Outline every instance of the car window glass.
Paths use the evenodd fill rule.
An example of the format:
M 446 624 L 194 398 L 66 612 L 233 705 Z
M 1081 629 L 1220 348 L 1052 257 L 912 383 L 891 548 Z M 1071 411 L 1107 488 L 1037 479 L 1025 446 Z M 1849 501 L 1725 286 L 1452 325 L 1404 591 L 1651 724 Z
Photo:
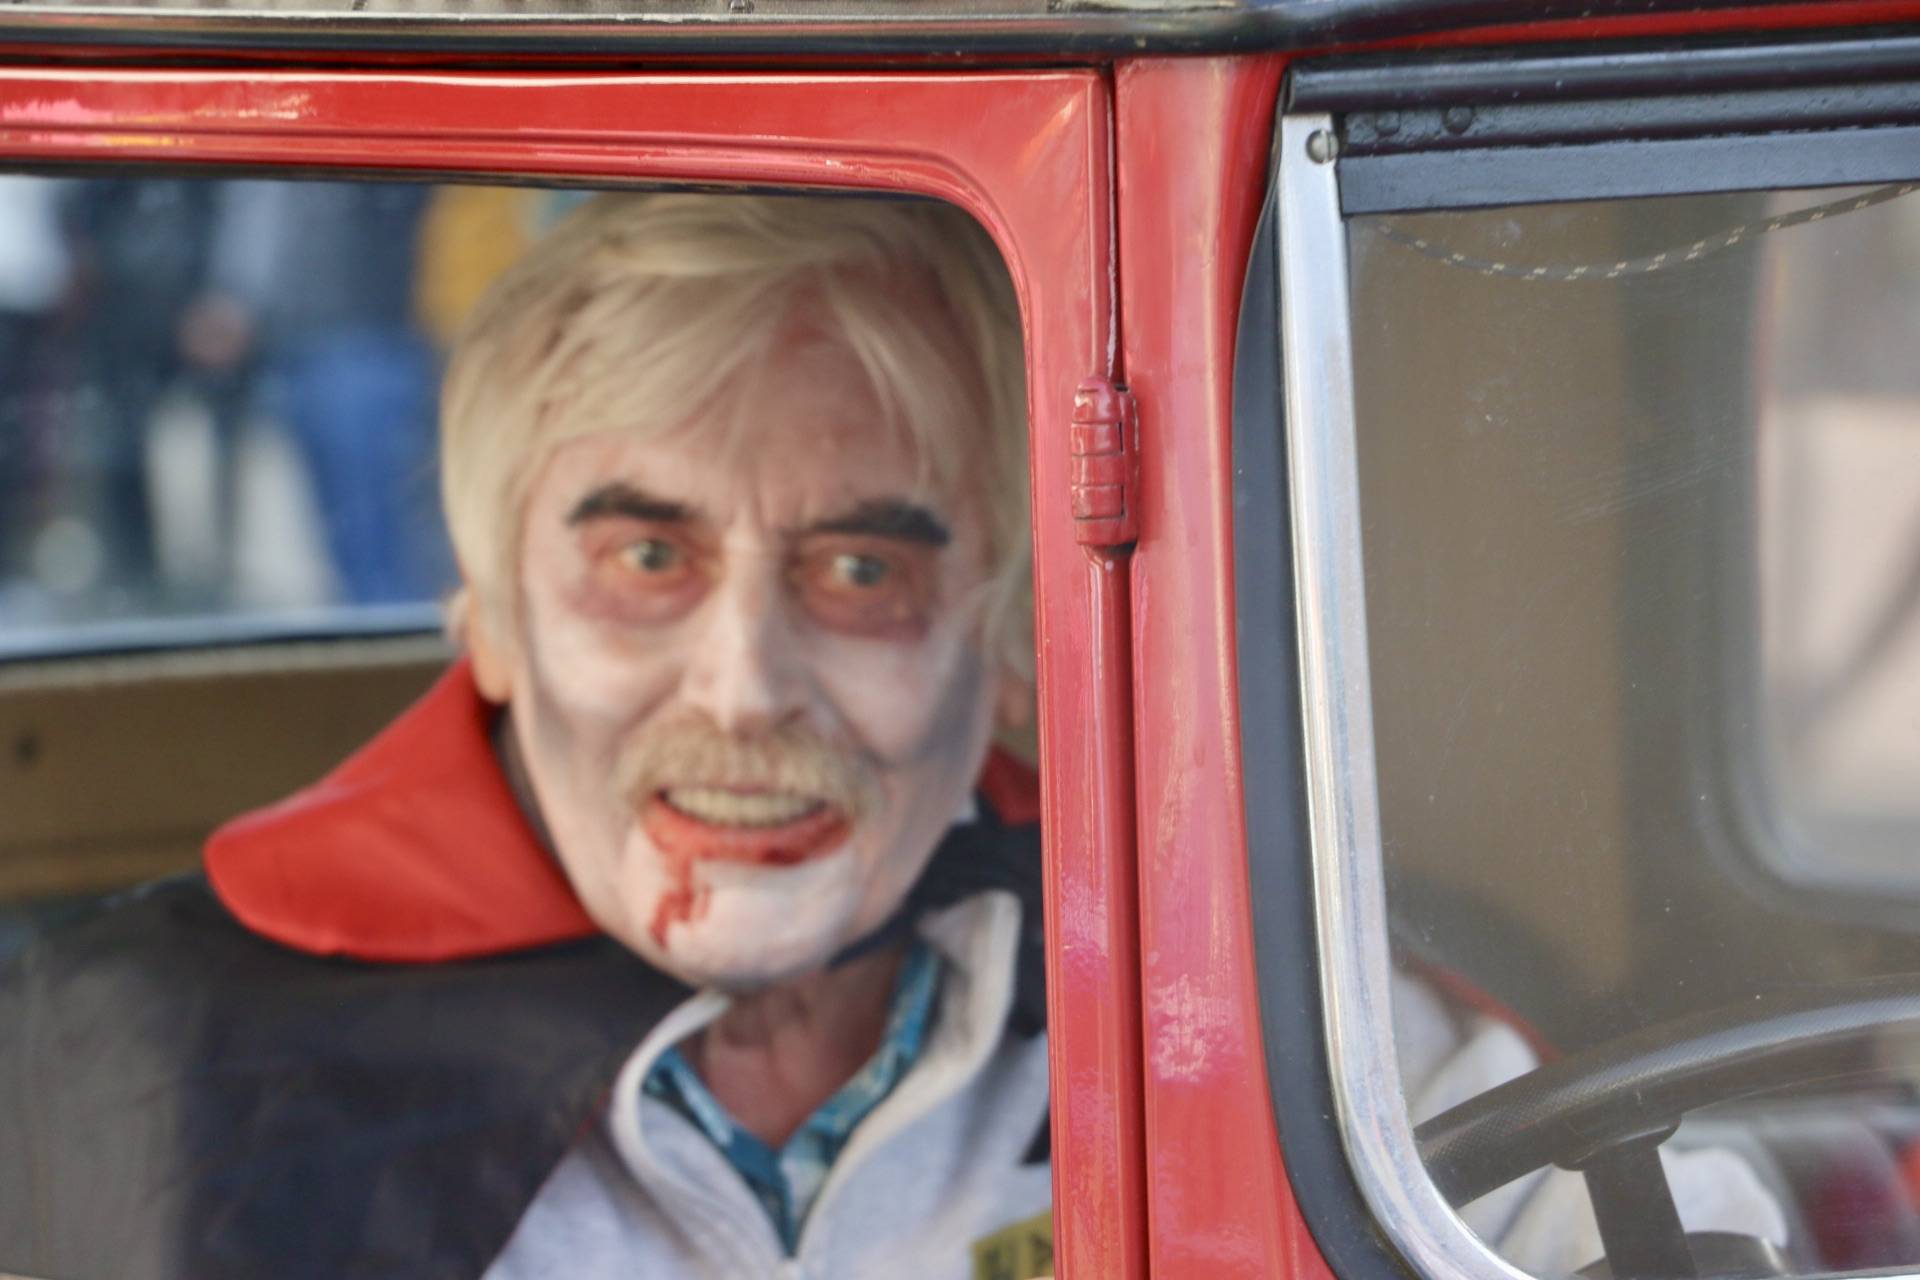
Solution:
M 1902 187 L 1617 200 L 1354 219 L 1349 225 L 1354 377 L 1371 696 L 1388 901 L 1395 939 L 1394 1025 L 1407 1104 L 1416 1127 L 1536 1068 L 1639 1037 L 1643 1068 L 1662 1066 L 1658 1046 L 1737 1020 L 1729 1009 L 1817 1008 L 1920 969 L 1920 377 L 1920 203 Z M 1910 1020 L 1824 1033 L 1820 1054 L 1717 1075 L 1663 1155 L 1684 1226 L 1721 1235 L 1722 1265 L 1810 1272 L 1920 1263 L 1920 1069 Z M 1602 1236 L 1582 1177 L 1564 1169 L 1484 1188 L 1456 1204 L 1481 1238 L 1527 1268 L 1562 1275 L 1597 1260 Z M 1557 1102 L 1507 1094 L 1508 1124 L 1544 1133 L 1571 1121 Z
M 0 697 L 7 821 L 0 835 L 0 955 L 88 907 L 101 893 L 197 866 L 200 842 L 214 825 L 314 780 L 419 693 L 444 660 L 437 603 L 454 584 L 440 511 L 435 454 L 436 405 L 443 351 L 480 290 L 578 196 L 528 188 L 165 176 L 51 176 L 0 175 Z M 325 644 L 357 634 L 373 636 L 355 653 L 312 646 L 248 652 L 206 646 L 289 636 Z M 113 655 L 150 652 L 162 666 L 113 666 Z M 187 758 L 158 759 L 163 742 Z
M 429 606 L 452 587 L 452 563 L 442 531 L 433 447 L 441 356 L 467 306 L 498 270 L 578 197 L 568 192 L 395 182 L 10 175 L 0 178 L 0 654 L 55 653 L 105 641 L 138 645 L 192 641 L 242 619 L 332 632 L 358 625 L 434 626 Z

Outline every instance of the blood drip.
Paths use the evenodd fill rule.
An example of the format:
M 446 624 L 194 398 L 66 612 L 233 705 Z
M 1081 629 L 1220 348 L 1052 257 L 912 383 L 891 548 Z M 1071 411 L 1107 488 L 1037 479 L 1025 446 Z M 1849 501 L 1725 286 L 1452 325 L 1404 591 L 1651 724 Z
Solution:
M 666 950 L 668 931 L 671 925 L 689 923 L 705 914 L 711 892 L 704 886 L 695 887 L 695 864 L 703 860 L 766 866 L 790 866 L 835 848 L 844 840 L 849 824 L 844 814 L 827 808 L 778 827 L 725 827 L 710 825 L 677 810 L 657 795 L 642 808 L 642 827 L 665 862 L 669 884 L 657 902 L 649 930 L 657 945 Z
M 701 896 L 693 887 L 693 857 L 662 849 L 661 853 L 667 864 L 669 886 L 659 897 L 649 931 L 657 945 L 665 951 L 667 931 L 672 923 L 687 923 L 692 919 L 697 898 Z

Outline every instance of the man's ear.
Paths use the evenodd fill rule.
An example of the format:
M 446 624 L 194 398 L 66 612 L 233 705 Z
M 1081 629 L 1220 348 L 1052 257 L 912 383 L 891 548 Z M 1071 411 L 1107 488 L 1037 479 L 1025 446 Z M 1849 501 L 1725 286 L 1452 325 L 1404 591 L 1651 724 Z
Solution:
M 462 637 L 469 656 L 476 685 L 485 699 L 504 706 L 510 701 L 514 683 L 515 653 L 511 637 L 500 634 L 496 611 L 485 608 L 469 594 L 460 627 Z
M 994 705 L 996 730 L 1003 736 L 1023 737 L 1033 723 L 1035 707 L 1035 687 L 1031 678 L 1003 669 L 999 676 Z

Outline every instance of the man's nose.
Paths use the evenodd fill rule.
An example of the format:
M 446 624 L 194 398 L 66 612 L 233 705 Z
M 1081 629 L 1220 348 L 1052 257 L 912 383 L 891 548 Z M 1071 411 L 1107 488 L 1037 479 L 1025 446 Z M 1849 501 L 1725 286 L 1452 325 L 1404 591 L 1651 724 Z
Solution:
M 686 697 L 726 732 L 748 735 L 768 730 L 801 713 L 805 704 L 806 678 L 786 615 L 779 580 L 771 573 L 742 574 L 720 583 L 706 602 L 704 626 L 696 629 L 686 672 Z

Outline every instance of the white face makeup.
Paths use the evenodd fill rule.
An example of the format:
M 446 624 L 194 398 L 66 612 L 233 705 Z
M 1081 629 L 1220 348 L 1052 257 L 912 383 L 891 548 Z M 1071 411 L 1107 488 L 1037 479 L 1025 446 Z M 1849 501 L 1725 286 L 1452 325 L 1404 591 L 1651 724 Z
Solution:
M 608 932 L 661 968 L 697 984 L 751 986 L 809 971 L 887 920 L 965 804 L 990 740 L 998 682 L 985 661 L 978 608 L 987 571 L 986 534 L 975 504 L 931 497 L 918 489 L 920 469 L 888 423 L 857 362 L 840 348 L 792 337 L 718 413 L 746 415 L 748 446 L 728 457 L 704 415 L 666 434 L 608 431 L 575 438 L 556 449 L 530 489 L 519 560 L 520 623 L 511 643 L 475 645 L 484 680 L 510 699 L 518 744 L 559 858 L 589 913 Z

